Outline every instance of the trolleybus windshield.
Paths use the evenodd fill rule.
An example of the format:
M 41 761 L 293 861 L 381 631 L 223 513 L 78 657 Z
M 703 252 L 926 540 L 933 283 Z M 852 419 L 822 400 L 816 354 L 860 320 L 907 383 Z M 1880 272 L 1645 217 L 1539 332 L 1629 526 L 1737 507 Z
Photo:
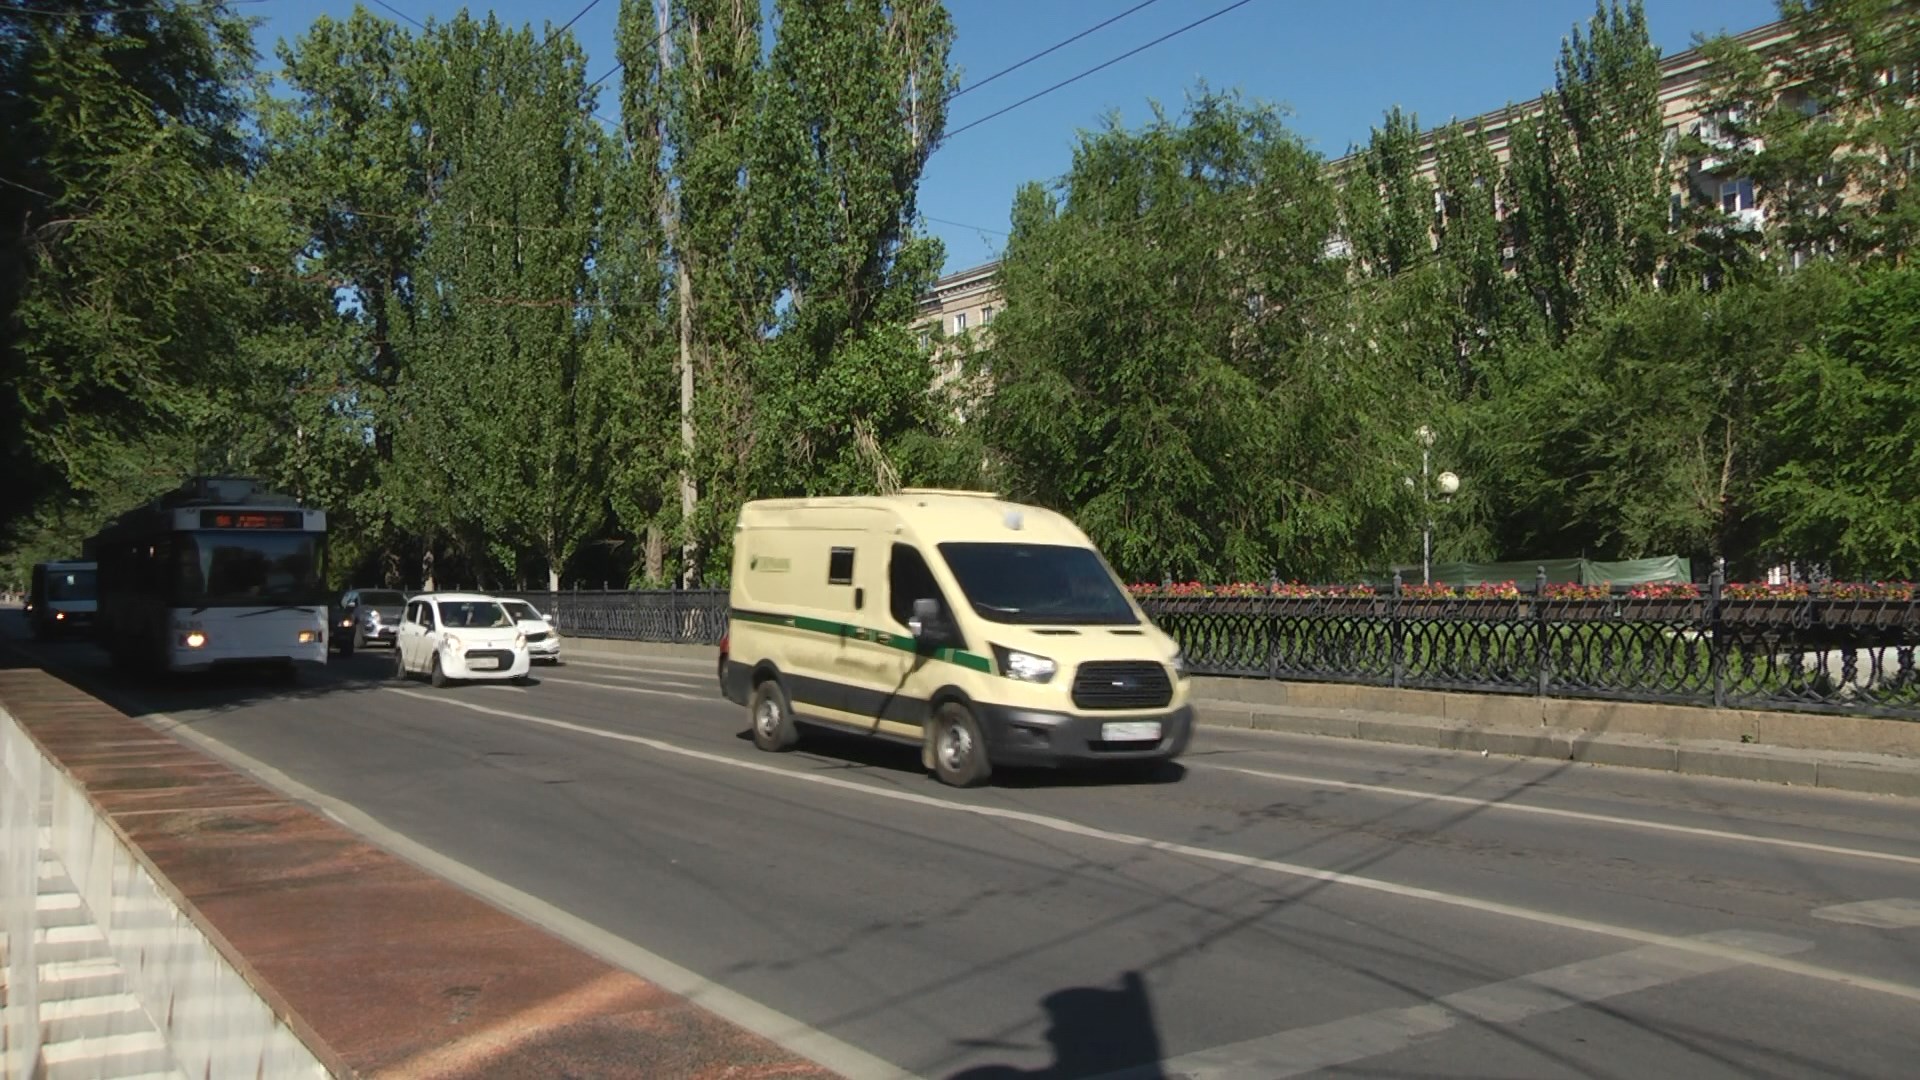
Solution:
M 176 576 L 173 602 L 178 605 L 228 606 L 264 603 L 311 604 L 323 602 L 322 538 L 318 533 L 222 530 L 176 533 Z

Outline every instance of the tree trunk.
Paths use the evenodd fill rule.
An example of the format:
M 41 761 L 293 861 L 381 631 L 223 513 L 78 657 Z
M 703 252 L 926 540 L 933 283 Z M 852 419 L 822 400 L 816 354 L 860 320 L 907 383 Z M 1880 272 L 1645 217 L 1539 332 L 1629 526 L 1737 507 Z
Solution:
M 666 539 L 664 533 L 657 524 L 649 524 L 646 530 L 644 564 L 645 581 L 650 586 L 656 586 L 664 580 L 664 564 L 666 549 Z

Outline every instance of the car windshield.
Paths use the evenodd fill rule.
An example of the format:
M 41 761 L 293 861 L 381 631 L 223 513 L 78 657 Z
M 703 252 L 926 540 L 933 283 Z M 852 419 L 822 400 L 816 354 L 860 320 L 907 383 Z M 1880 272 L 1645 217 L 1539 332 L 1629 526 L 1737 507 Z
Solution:
M 358 597 L 359 605 L 365 607 L 382 607 L 395 608 L 404 606 L 405 602 L 404 597 L 400 592 L 381 590 L 368 590 L 359 592 Z
M 74 601 L 91 600 L 95 598 L 95 570 L 72 570 L 68 571 L 49 571 L 46 576 L 45 586 L 46 598 L 50 601 Z
M 1092 549 L 1074 546 L 1015 543 L 945 543 L 938 547 L 971 606 L 983 618 L 1000 623 L 1079 625 L 1136 625 L 1139 620 L 1106 566 Z
M 492 601 L 443 601 L 438 606 L 440 624 L 445 627 L 462 628 L 500 628 L 512 626 L 514 622 L 500 603 Z
M 517 600 L 507 600 L 501 602 L 515 619 L 526 621 L 538 621 L 542 616 L 528 602 Z
M 317 533 L 209 531 L 177 533 L 174 602 L 181 605 L 220 606 L 267 604 L 312 604 L 325 602 L 321 538 Z

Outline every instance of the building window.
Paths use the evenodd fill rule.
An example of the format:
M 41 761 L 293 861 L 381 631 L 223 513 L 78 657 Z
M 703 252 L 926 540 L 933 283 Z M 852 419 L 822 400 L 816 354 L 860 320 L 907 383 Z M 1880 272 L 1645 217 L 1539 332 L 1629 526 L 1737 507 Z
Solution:
M 932 335 L 930 330 L 922 329 L 917 332 L 917 340 L 920 347 L 923 349 L 930 347 Z
M 1669 221 L 1671 227 L 1677 228 L 1681 225 L 1684 214 L 1684 196 L 1679 193 L 1672 193 L 1669 200 Z
M 953 327 L 955 334 L 963 332 L 967 329 L 967 317 L 966 313 L 962 312 L 954 315 Z
M 981 322 L 983 326 L 991 324 L 994 320 L 996 312 L 995 306 L 988 305 L 982 308 Z
M 1755 203 L 1752 179 L 1745 177 L 1734 178 L 1720 183 L 1719 196 L 1722 210 L 1728 213 L 1735 213 L 1754 209 Z

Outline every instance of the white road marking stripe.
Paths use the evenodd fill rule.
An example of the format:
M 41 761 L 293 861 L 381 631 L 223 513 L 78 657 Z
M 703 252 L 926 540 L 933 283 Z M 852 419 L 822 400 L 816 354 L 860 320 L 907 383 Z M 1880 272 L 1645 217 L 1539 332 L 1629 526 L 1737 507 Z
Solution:
M 1904 898 L 1890 898 L 1834 905 L 1813 910 L 1810 914 L 1815 918 L 1835 922 L 1848 923 L 1883 929 L 1905 929 L 1920 927 L 1920 900 Z
M 511 913 L 792 1052 L 808 1058 L 851 1080 L 920 1080 L 915 1075 L 880 1058 L 722 986 L 556 906 L 488 876 L 386 826 L 357 807 L 296 781 L 285 773 L 166 714 L 155 712 L 144 717 L 154 727 L 204 748 L 252 774 L 268 786 L 320 809 L 326 816 L 423 869 L 491 900 Z M 387 687 L 397 693 L 491 713 L 505 712 L 413 690 Z
M 695 678 L 702 675 L 712 676 L 717 684 L 717 664 L 707 665 L 703 669 L 690 662 L 685 667 L 654 667 L 643 664 L 623 664 L 598 662 L 590 660 L 568 659 L 565 663 L 564 668 L 595 668 L 622 671 L 639 671 L 688 678 Z
M 609 674 L 601 675 L 596 673 L 592 678 L 621 680 L 621 681 L 673 686 L 688 689 L 700 689 L 703 685 L 700 681 L 682 677 L 663 677 Z M 586 679 L 579 677 L 569 676 L 567 677 L 551 677 L 553 682 L 560 684 L 585 683 Z M 716 683 L 713 696 L 716 700 L 720 700 Z
M 579 679 L 565 680 L 567 685 L 622 692 L 652 695 L 705 703 L 722 700 L 713 695 L 692 694 L 681 691 L 593 682 Z
M 1813 851 L 1838 856 L 1887 861 L 1920 866 L 1920 856 L 1844 847 L 1813 842 L 1747 834 L 1724 830 L 1651 821 L 1611 815 L 1507 802 L 1498 800 L 1425 792 L 1416 790 L 1204 762 L 1187 762 L 1188 766 L 1242 774 L 1289 783 L 1365 792 L 1416 801 L 1428 801 L 1470 806 L 1477 808 L 1577 820 L 1606 825 L 1697 836 L 1713 839 Z
M 1418 1006 L 1382 1010 L 1188 1054 L 1154 1065 L 1151 1075 L 1196 1080 L 1278 1080 L 1394 1052 L 1468 1021 L 1507 1025 L 1531 1017 L 1598 1002 L 1742 966 L 1728 957 L 1659 946 L 1645 946 L 1447 995 Z M 1758 932 L 1733 931 L 1707 934 L 1691 939 L 1774 956 L 1805 951 L 1812 943 Z M 1112 1073 L 1102 1080 L 1122 1080 L 1131 1075 L 1147 1075 L 1144 1068 Z
M 744 760 L 655 739 L 438 697 L 391 687 L 391 692 L 499 717 L 641 746 L 712 764 L 958 813 L 1018 822 L 1074 836 L 1332 884 L 1555 927 L 1723 958 L 1734 962 L 1920 1002 L 1920 986 L 1805 963 L 1703 939 L 1672 935 L 1342 872 L 1113 831 L 1025 811 L 967 804 Z

